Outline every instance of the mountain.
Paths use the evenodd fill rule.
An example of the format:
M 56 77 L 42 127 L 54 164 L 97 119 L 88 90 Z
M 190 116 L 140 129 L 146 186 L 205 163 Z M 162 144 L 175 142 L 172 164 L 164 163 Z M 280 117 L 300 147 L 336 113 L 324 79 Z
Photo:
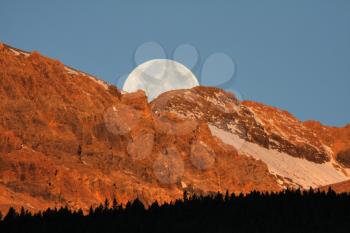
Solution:
M 237 149 L 240 154 L 244 154 L 262 161 L 268 166 L 269 172 L 275 176 L 279 185 L 285 188 L 303 188 L 316 187 L 339 182 L 349 179 L 349 148 L 350 124 L 343 128 L 328 127 L 312 121 L 301 122 L 286 111 L 282 110 L 259 103 L 248 101 L 239 102 L 232 94 L 219 89 L 206 87 L 199 87 L 188 90 L 177 90 L 164 93 L 151 103 L 153 111 L 169 112 L 202 121 L 207 122 L 213 135 L 218 137 L 225 143 L 231 145 Z
M 234 95 L 217 88 L 200 86 L 187 90 L 177 90 L 164 93 L 149 103 L 143 91 L 123 93 L 114 86 L 104 82 L 91 75 L 65 65 L 58 61 L 46 57 L 37 52 L 27 52 L 0 43 L 0 210 L 5 213 L 10 205 L 18 208 L 22 206 L 34 212 L 49 207 L 66 205 L 74 209 L 81 208 L 86 212 L 91 205 L 96 206 L 107 198 L 116 197 L 121 204 L 138 197 L 146 205 L 156 200 L 161 203 L 181 198 L 184 192 L 203 194 L 222 192 L 246 193 L 253 190 L 266 191 L 276 191 L 290 187 L 317 187 L 348 180 L 350 164 L 350 125 L 343 128 L 328 127 L 316 122 L 301 122 L 286 111 L 249 101 L 240 102 Z

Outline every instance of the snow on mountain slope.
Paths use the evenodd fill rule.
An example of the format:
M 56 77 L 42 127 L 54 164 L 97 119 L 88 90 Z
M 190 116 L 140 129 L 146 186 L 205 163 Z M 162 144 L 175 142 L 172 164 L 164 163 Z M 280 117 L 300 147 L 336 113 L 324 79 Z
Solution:
M 269 171 L 278 177 L 279 184 L 286 188 L 287 187 L 298 187 L 305 188 L 322 186 L 333 183 L 341 182 L 349 179 L 350 169 L 342 169 L 334 161 L 323 163 L 315 163 L 302 158 L 293 157 L 283 152 L 273 149 L 267 149 L 257 144 L 245 141 L 236 135 L 218 128 L 210 124 L 210 128 L 213 135 L 218 137 L 225 143 L 231 145 L 236 148 L 239 148 L 239 152 L 246 155 L 262 161 L 267 164 Z
M 26 57 L 30 56 L 30 53 L 26 51 L 21 50 L 8 45 L 6 45 L 12 53 L 13 53 L 17 56 L 18 56 L 22 55 Z
M 187 90 L 175 90 L 164 93 L 154 100 L 151 104 L 153 111 L 165 111 L 207 122 L 219 128 L 235 134 L 247 141 L 258 144 L 268 149 L 275 149 L 295 157 L 304 158 L 310 161 L 321 163 L 330 161 L 331 155 L 328 147 L 323 145 L 313 131 L 306 127 L 297 119 L 287 112 L 264 105 L 253 102 L 239 102 L 234 95 L 217 88 L 200 86 Z
M 67 74 L 74 75 L 81 75 L 85 76 L 89 78 L 103 87 L 107 90 L 109 86 L 109 84 L 104 81 L 101 80 L 87 73 L 83 72 L 80 71 L 68 66 L 65 66 L 64 68 L 67 72 Z
M 238 101 L 233 94 L 224 91 L 217 88 L 200 86 L 189 90 L 180 90 L 170 91 L 161 95 L 151 103 L 153 111 L 169 112 L 206 122 L 210 125 L 212 133 L 228 144 L 233 145 L 239 152 L 262 161 L 268 166 L 270 172 L 276 176 L 281 187 L 300 187 L 304 188 L 317 187 L 350 179 L 348 167 L 350 154 L 346 148 L 350 148 L 347 132 L 349 127 L 335 129 L 331 127 L 323 126 L 302 122 L 287 111 L 252 101 Z M 336 148 L 344 148 L 338 153 Z

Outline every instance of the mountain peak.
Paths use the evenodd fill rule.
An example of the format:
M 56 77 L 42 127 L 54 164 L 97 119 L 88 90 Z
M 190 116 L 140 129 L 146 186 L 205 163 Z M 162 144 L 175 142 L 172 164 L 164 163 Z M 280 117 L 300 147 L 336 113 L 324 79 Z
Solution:
M 223 192 L 247 193 L 253 190 L 274 191 L 292 187 L 317 187 L 347 180 L 349 169 L 349 128 L 333 128 L 314 123 L 300 121 L 287 112 L 279 109 L 250 101 L 241 102 L 231 93 L 217 88 L 200 86 L 188 89 L 165 92 L 149 103 L 144 92 L 125 93 L 93 76 L 46 57 L 36 52 L 30 53 L 2 44 L 0 48 L 0 151 L 0 210 L 12 206 L 38 210 L 50 207 L 66 205 L 72 208 L 88 209 L 90 205 L 96 206 L 106 198 L 116 197 L 123 203 L 138 197 L 146 205 L 156 200 L 161 203 L 181 198 L 184 191 L 200 194 Z

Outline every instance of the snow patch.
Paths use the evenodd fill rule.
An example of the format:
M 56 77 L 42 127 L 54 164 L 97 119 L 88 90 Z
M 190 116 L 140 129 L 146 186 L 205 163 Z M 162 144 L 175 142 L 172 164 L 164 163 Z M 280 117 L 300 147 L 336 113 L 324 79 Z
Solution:
M 81 75 L 85 76 L 102 86 L 107 90 L 108 89 L 108 85 L 107 83 L 92 76 L 86 73 L 82 72 L 79 71 L 69 67 L 66 66 L 64 67 L 68 74 L 75 75 Z
M 17 50 L 10 48 L 9 48 L 11 52 L 13 52 L 16 56 L 23 55 L 26 57 L 27 57 L 31 54 Z
M 317 187 L 348 180 L 350 176 L 346 175 L 350 169 L 338 169 L 333 165 L 332 161 L 320 164 L 303 159 L 294 157 L 286 153 L 271 149 L 267 149 L 259 145 L 243 140 L 236 135 L 223 130 L 211 125 L 209 125 L 211 132 L 225 143 L 231 145 L 236 148 L 242 153 L 264 162 L 268 167 L 270 173 L 285 178 L 290 179 L 295 183 L 301 186 L 302 188 Z
M 258 124 L 262 125 L 260 126 L 265 126 L 265 125 L 262 120 L 258 117 L 258 115 L 253 109 L 253 108 L 247 106 L 243 106 L 246 108 L 253 114 L 254 118 Z M 256 107 L 259 109 L 260 109 L 260 107 Z
M 75 75 L 79 75 L 80 73 L 72 69 L 65 66 L 64 68 L 67 72 L 69 74 Z
M 103 87 L 107 90 L 109 85 L 105 82 L 94 77 L 86 74 L 84 75 L 86 76 Z
M 211 103 L 217 107 L 220 107 L 226 113 L 230 113 L 233 111 L 238 111 L 240 110 L 239 106 L 238 106 L 234 104 L 225 102 L 225 98 L 226 98 L 224 94 L 220 92 L 216 92 L 215 94 L 214 92 L 215 97 L 206 96 L 205 99 L 207 101 Z

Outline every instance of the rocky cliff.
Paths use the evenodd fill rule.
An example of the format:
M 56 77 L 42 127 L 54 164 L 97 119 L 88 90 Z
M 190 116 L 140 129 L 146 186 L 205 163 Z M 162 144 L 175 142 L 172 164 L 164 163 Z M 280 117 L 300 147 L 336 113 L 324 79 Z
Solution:
M 124 203 L 137 197 L 147 205 L 154 201 L 168 202 L 181 197 L 184 191 L 200 194 L 223 192 L 275 191 L 285 188 L 303 188 L 324 186 L 348 180 L 350 164 L 350 125 L 343 128 L 329 127 L 313 121 L 301 122 L 286 111 L 251 101 L 240 102 L 234 95 L 217 88 L 201 86 L 186 90 L 175 90 L 164 93 L 148 104 L 145 92 L 122 93 L 115 87 L 88 74 L 67 66 L 58 61 L 46 57 L 37 52 L 26 52 L 0 43 L 0 210 L 5 212 L 9 206 L 24 207 L 34 211 L 50 207 L 66 205 L 70 207 L 87 209 L 113 197 Z
M 88 209 L 90 205 L 96 206 L 107 198 L 116 197 L 120 202 L 124 203 L 137 197 L 147 204 L 156 200 L 160 202 L 170 201 L 181 197 L 184 191 L 205 194 L 216 192 L 248 192 L 252 190 L 271 191 L 283 188 L 277 182 L 277 177 L 269 172 L 268 167 L 264 162 L 238 152 L 234 146 L 225 143 L 213 135 L 207 120 L 188 117 L 161 109 L 147 102 L 147 98 L 143 92 L 123 94 L 116 88 L 90 75 L 67 66 L 58 61 L 46 57 L 37 52 L 27 52 L 1 44 L 0 50 L 0 211 L 5 212 L 9 206 L 24 207 L 32 211 L 49 207 L 66 205 L 70 207 Z M 256 136 L 252 136 L 251 141 L 260 141 Z M 234 96 L 230 96 L 233 102 L 238 103 Z M 205 87 L 201 95 L 206 95 Z M 212 112 L 217 112 L 214 104 Z M 226 110 L 233 112 L 234 108 Z M 251 135 L 256 135 L 255 130 Z

